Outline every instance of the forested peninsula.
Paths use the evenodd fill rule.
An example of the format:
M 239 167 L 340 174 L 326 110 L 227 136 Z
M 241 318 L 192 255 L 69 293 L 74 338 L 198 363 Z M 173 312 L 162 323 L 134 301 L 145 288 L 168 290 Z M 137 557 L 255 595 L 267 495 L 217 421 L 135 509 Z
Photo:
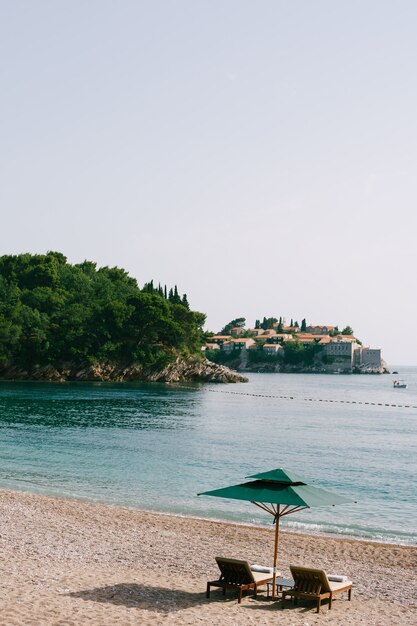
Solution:
M 70 264 L 61 252 L 49 252 L 44 255 L 21 254 L 0 256 L 0 378 L 11 380 L 104 380 L 123 381 L 146 380 L 172 382 L 191 380 L 223 382 L 238 382 L 246 379 L 225 367 L 208 361 L 202 357 L 201 347 L 204 343 L 205 314 L 190 310 L 186 294 L 180 296 L 176 286 L 170 289 L 148 282 L 142 287 L 124 270 L 117 267 L 97 267 L 96 263 L 88 261 L 78 264 Z

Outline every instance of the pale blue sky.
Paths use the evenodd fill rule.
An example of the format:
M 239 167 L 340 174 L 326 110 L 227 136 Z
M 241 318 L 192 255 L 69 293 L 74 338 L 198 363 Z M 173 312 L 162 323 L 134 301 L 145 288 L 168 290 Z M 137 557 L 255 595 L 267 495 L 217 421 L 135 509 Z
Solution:
M 73 263 L 88 259 L 103 265 L 123 267 L 142 284 L 152 278 L 187 293 L 192 307 L 207 313 L 207 328 L 217 330 L 232 318 L 245 316 L 252 325 L 256 318 L 273 315 L 325 324 L 352 325 L 357 336 L 373 347 L 379 347 L 390 364 L 417 364 L 417 298 L 415 294 L 417 165 L 417 3 L 413 1 L 257 0 L 188 1 L 0 0 L 0 205 L 1 209 L 0 254 L 59 250 Z

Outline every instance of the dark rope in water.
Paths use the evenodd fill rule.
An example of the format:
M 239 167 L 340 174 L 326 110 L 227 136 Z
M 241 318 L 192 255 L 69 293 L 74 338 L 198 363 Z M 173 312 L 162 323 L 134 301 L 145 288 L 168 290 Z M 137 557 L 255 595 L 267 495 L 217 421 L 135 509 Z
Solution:
M 294 400 L 310 402 L 335 403 L 344 404 L 360 405 L 395 408 L 417 409 L 417 405 L 407 404 L 399 404 L 383 403 L 353 400 L 345 400 L 331 399 L 315 398 L 277 395 L 249 393 L 230 391 L 209 388 L 205 390 L 214 393 L 219 393 L 233 395 L 272 399 L 289 400 Z M 181 385 L 182 388 L 195 389 L 194 387 L 189 387 Z

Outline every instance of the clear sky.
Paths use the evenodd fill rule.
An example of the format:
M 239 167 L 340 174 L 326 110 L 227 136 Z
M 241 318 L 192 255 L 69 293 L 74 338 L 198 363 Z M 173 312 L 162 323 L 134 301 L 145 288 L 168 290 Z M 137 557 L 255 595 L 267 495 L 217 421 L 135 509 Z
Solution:
M 262 316 L 283 316 L 316 324 L 351 325 L 362 342 L 381 349 L 389 364 L 417 364 L 416 228 L 417 212 L 417 36 L 417 3 L 413 0 L 348 0 L 206 0 L 0 0 L 0 254 L 63 252 L 70 262 L 90 261 L 124 268 L 142 284 L 151 279 L 186 292 L 192 308 L 207 313 L 207 329 L 216 330 L 235 317 L 246 317 L 249 325 Z

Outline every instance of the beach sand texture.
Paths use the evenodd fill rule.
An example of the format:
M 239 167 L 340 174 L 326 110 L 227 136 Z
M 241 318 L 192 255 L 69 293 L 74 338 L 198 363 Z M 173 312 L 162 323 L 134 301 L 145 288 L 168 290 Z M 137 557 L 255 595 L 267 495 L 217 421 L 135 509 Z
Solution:
M 290 563 L 322 568 L 330 572 L 349 575 L 354 581 L 352 602 L 348 602 L 346 593 L 337 597 L 330 612 L 325 603 L 318 616 L 312 604 L 302 602 L 296 607 L 289 603 L 283 611 L 279 602 L 268 601 L 265 593 L 260 593 L 257 600 L 247 594 L 239 606 L 234 592 L 228 592 L 224 599 L 220 590 L 214 589 L 209 600 L 205 596 L 206 581 L 217 578 L 216 555 L 245 559 L 252 563 L 271 564 L 274 530 L 215 522 L 143 512 L 132 509 L 21 493 L 0 491 L 0 538 L 2 573 L 2 592 L 0 598 L 0 622 L 8 626 L 33 624 L 57 626 L 151 624 L 269 625 L 302 626 L 321 624 L 336 626 L 417 624 L 417 548 L 314 536 L 282 532 L 280 540 L 280 570 L 288 576 Z

